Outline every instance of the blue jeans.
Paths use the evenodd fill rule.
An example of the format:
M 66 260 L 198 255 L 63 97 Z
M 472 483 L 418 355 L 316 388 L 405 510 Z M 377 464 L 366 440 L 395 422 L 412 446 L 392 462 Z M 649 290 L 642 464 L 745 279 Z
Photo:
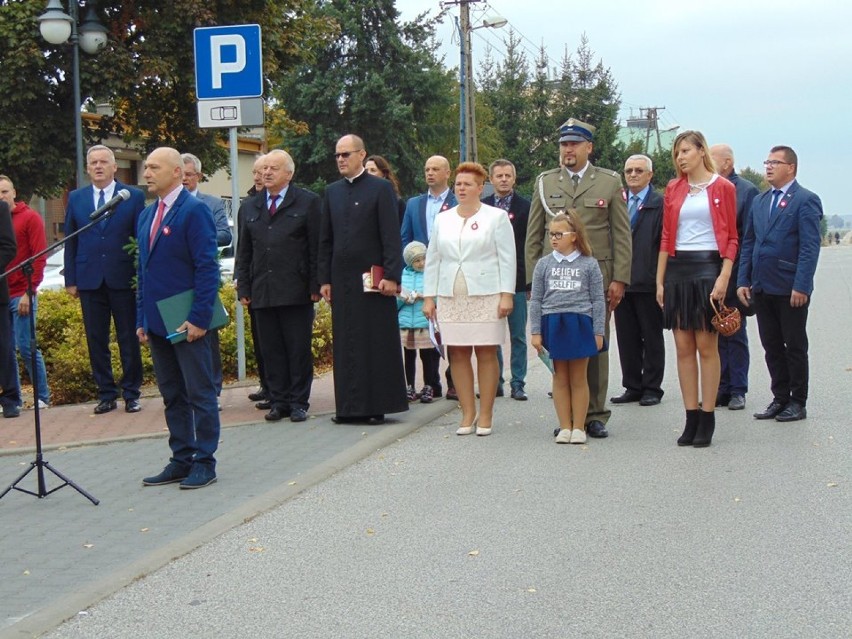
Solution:
M 165 406 L 165 416 L 170 435 L 169 443 L 172 453 L 172 460 L 185 465 L 200 463 L 208 465 L 215 471 L 215 452 L 218 445 L 220 425 L 215 384 L 213 378 L 211 352 L 211 333 L 209 332 L 202 338 L 191 342 L 185 341 L 173 344 L 163 337 L 150 333 L 148 335 L 157 383 Z
M 48 404 L 50 400 L 50 394 L 47 382 L 45 365 L 41 351 L 36 349 L 36 359 L 37 379 L 32 370 L 31 347 L 32 333 L 31 333 L 29 316 L 18 316 L 18 307 L 21 297 L 10 298 L 9 308 L 14 338 L 14 345 L 24 361 L 27 370 L 31 381 L 37 380 L 38 390 L 38 398 Z M 31 301 L 30 311 L 35 321 L 37 306 L 37 295 Z M 15 374 L 18 380 L 18 386 L 21 386 L 17 366 L 15 366 Z
M 742 328 L 730 337 L 718 336 L 718 347 L 720 356 L 721 370 L 720 383 L 718 393 L 725 395 L 745 395 L 748 391 L 748 376 L 750 361 L 749 346 L 746 328 L 746 317 L 742 316 Z
M 527 371 L 527 340 L 526 335 L 527 313 L 527 301 L 525 292 L 515 292 L 514 297 L 514 304 L 512 313 L 508 316 L 511 350 L 510 358 L 511 374 L 510 388 L 524 389 L 525 379 Z M 500 386 L 504 385 L 502 347 L 498 347 L 497 351 L 498 363 L 500 371 Z

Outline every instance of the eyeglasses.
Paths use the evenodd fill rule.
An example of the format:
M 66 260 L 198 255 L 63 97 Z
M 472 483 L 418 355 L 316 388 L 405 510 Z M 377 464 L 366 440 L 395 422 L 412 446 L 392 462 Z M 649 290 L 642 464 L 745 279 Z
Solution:
M 624 172 L 626 175 L 635 174 L 639 175 L 643 174 L 646 170 L 639 168 L 631 168 L 629 169 L 625 169 Z
M 792 165 L 793 163 L 777 160 L 768 160 L 763 162 L 764 167 L 775 167 L 779 165 Z
M 575 234 L 575 231 L 569 231 L 567 232 L 550 232 L 549 235 L 551 239 L 561 240 L 564 236 L 571 234 Z
M 354 153 L 360 152 L 360 150 L 354 150 L 356 151 L 351 151 L 336 153 L 334 154 L 334 158 L 337 159 L 344 158 L 342 159 L 347 159 Z
M 188 178 L 196 177 L 200 174 L 193 172 L 185 171 L 184 174 L 184 176 Z

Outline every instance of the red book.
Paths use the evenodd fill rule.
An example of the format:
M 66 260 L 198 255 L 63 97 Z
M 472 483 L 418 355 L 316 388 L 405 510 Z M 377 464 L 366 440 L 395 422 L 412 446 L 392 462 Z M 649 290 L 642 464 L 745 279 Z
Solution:
M 384 279 L 384 274 L 383 267 L 378 265 L 374 265 L 370 267 L 370 270 L 362 273 L 364 292 L 379 292 L 379 284 L 382 279 Z

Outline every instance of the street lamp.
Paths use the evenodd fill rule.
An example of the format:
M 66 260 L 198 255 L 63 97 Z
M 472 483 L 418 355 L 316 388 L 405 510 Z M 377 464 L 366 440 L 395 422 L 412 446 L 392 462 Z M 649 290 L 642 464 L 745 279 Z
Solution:
M 69 0 L 69 15 L 64 12 L 60 0 L 49 0 L 44 13 L 38 18 L 41 35 L 50 44 L 59 45 L 69 42 L 73 45 L 72 64 L 76 151 L 76 186 L 81 188 L 84 173 L 82 123 L 81 109 L 82 105 L 80 84 L 79 51 L 78 46 L 89 54 L 95 54 L 107 44 L 107 30 L 98 20 L 93 6 L 88 6 L 86 17 L 78 30 L 77 26 L 79 6 L 76 0 Z
M 460 4 L 460 18 L 456 20 L 460 43 L 460 147 L 459 151 L 460 161 L 477 161 L 478 156 L 476 138 L 474 94 L 472 71 L 471 41 L 470 34 L 473 30 L 481 28 L 501 28 L 507 24 L 508 20 L 498 15 L 492 15 L 485 18 L 479 26 L 470 25 L 469 4 L 480 0 L 457 0 L 457 2 L 448 2 L 444 4 Z

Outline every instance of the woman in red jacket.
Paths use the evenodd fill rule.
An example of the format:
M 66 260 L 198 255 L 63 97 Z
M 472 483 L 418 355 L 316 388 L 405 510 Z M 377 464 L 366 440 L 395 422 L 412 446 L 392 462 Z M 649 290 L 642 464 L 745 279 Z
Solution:
M 678 377 L 686 413 L 686 427 L 677 442 L 680 446 L 706 447 L 710 445 L 715 427 L 714 407 L 720 379 L 720 361 L 718 351 L 718 336 L 710 322 L 712 315 L 711 298 L 720 302 L 724 299 L 738 246 L 735 186 L 716 173 L 704 135 L 696 131 L 684 131 L 675 138 L 672 154 L 678 177 L 669 183 L 665 192 L 663 226 L 657 274 L 657 301 L 663 309 L 665 328 L 673 330 L 677 354 Z M 699 411 L 699 379 L 702 403 Z

